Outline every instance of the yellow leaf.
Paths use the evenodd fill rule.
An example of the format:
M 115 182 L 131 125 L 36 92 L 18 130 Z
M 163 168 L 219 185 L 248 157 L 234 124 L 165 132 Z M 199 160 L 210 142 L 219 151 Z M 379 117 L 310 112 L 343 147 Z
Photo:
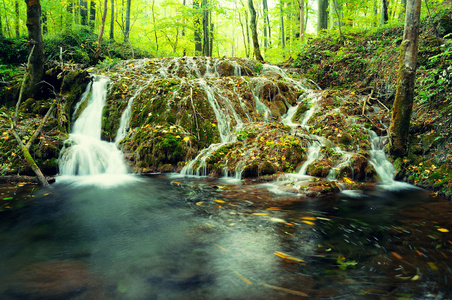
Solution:
M 268 208 L 267 209 L 267 210 L 271 210 L 276 211 L 281 209 L 278 207 L 270 207 Z
M 238 276 L 241 280 L 248 284 L 252 284 L 252 283 L 251 281 L 247 279 L 238 272 L 236 271 L 234 271 Z
M 216 124 L 212 123 L 212 125 L 211 123 L 212 127 L 216 127 Z
M 300 218 L 304 220 L 309 220 L 314 221 L 318 219 L 315 217 L 308 216 L 304 216 Z
M 266 213 L 252 213 L 252 215 L 263 216 L 267 216 L 270 214 Z
M 315 225 L 315 223 L 311 221 L 310 221 L 305 220 L 301 221 L 309 225 Z
M 437 271 L 438 271 L 438 267 L 432 262 L 427 262 L 428 265 L 432 270 Z
M 215 202 L 220 203 L 227 203 L 223 200 L 216 199 L 215 201 L 214 199 Z
M 441 232 L 447 233 L 448 231 L 449 233 L 449 230 L 444 228 L 438 228 L 437 230 Z
M 188 141 L 191 139 L 189 137 L 185 137 L 184 136 L 183 141 Z
M 414 281 L 419 279 L 419 275 L 416 275 L 412 277 L 411 280 Z
M 178 135 L 175 137 L 180 139 L 181 137 Z
M 275 255 L 284 259 L 296 262 L 305 262 L 301 259 L 299 259 L 284 253 L 279 251 L 275 251 L 274 254 Z
M 354 184 L 354 181 L 346 177 L 343 177 L 344 181 L 348 184 Z

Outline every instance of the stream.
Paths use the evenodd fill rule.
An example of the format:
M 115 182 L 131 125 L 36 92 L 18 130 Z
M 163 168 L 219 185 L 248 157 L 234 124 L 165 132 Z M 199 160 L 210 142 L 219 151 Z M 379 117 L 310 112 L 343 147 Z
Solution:
M 444 299 L 450 297 L 451 257 L 450 234 L 437 230 L 450 223 L 452 212 L 449 202 L 419 190 L 387 191 L 377 188 L 353 195 L 341 194 L 333 197 L 307 198 L 288 194 L 271 192 L 266 184 L 244 181 L 240 182 L 221 179 L 193 179 L 159 175 L 140 177 L 129 175 L 132 179 L 122 185 L 102 187 L 75 181 L 59 181 L 49 190 L 21 188 L 14 194 L 16 198 L 24 197 L 25 207 L 3 213 L 0 219 L 0 266 L 3 274 L 0 283 L 0 298 L 5 300 L 30 299 L 292 299 L 307 297 L 322 299 L 379 299 L 383 297 L 411 299 Z

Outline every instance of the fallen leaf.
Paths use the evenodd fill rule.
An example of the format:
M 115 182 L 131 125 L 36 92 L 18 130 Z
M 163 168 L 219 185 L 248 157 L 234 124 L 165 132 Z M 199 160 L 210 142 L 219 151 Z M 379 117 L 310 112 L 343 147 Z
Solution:
M 432 262 L 427 262 L 428 265 L 432 270 L 437 271 L 438 271 L 438 267 Z
M 228 250 L 224 248 L 217 244 L 214 245 L 216 246 L 222 250 L 224 251 L 228 251 Z
M 401 257 L 398 253 L 394 252 L 391 252 L 396 258 L 401 259 L 402 259 L 402 255 Z
M 275 251 L 274 254 L 275 255 L 284 259 L 289 260 L 291 261 L 300 263 L 305 262 L 301 259 L 299 259 L 284 253 L 279 251 Z
M 309 225 L 315 225 L 315 223 L 311 221 L 303 220 L 301 221 Z
M 218 203 L 227 203 L 223 200 L 215 199 L 214 201 Z
M 240 279 L 246 283 L 252 285 L 250 284 L 254 284 L 249 280 L 247 279 L 242 275 L 238 272 L 236 271 L 234 271 L 238 276 Z
M 318 219 L 316 217 L 304 216 L 302 217 L 301 218 L 301 219 L 306 220 L 311 220 L 314 221 Z
M 444 228 L 438 228 L 437 230 L 441 232 L 445 233 L 449 232 L 449 230 Z
M 252 215 L 263 216 L 267 216 L 270 214 L 266 213 L 252 213 Z

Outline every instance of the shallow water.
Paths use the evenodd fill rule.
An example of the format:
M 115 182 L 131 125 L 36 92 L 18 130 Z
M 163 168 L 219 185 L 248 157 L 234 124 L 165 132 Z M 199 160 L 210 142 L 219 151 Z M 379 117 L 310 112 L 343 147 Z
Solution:
M 428 197 L 428 193 L 418 190 L 390 191 L 375 190 L 322 198 L 306 198 L 295 195 L 271 193 L 266 185 L 208 179 L 189 179 L 155 176 L 131 180 L 120 186 L 75 184 L 68 180 L 55 183 L 52 190 L 34 190 L 34 196 L 25 207 L 0 214 L 0 299 L 24 299 L 293 299 L 309 297 L 320 299 L 373 299 L 402 297 L 416 299 L 446 299 L 450 296 L 449 283 L 452 278 L 452 236 L 437 229 L 451 229 L 452 206 L 444 199 Z

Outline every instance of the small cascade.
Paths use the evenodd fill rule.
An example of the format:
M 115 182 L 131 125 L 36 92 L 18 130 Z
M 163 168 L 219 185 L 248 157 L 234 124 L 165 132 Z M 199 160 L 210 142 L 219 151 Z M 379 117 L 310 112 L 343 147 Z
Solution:
M 103 106 L 105 105 L 107 90 L 109 79 L 101 76 L 95 76 L 92 86 L 88 86 L 91 90 L 91 94 L 86 108 L 74 124 L 72 132 L 67 140 L 60 154 L 60 175 L 65 176 L 85 176 L 102 175 L 106 174 L 111 175 L 122 175 L 127 174 L 127 168 L 123 160 L 122 154 L 115 144 L 101 140 L 101 123 Z
M 145 84 L 140 86 L 135 93 L 128 101 L 127 107 L 124 111 L 121 116 L 120 123 L 115 139 L 115 144 L 118 145 L 118 144 L 126 135 L 129 129 L 131 114 L 133 103 L 133 102 L 138 95 L 140 95 L 142 90 L 149 85 L 150 81 Z
M 312 163 L 318 158 L 320 153 L 321 145 L 319 142 L 313 142 L 309 145 L 307 153 L 308 156 L 307 159 L 303 164 L 300 169 L 298 173 L 298 175 L 307 175 L 307 170 L 308 166 Z
M 395 169 L 391 162 L 388 160 L 384 151 L 384 144 L 388 137 L 381 137 L 377 135 L 374 131 L 369 131 L 369 135 L 371 140 L 371 151 L 370 149 L 371 158 L 369 162 L 373 165 L 379 177 L 380 181 L 384 184 L 390 184 L 394 183 Z

